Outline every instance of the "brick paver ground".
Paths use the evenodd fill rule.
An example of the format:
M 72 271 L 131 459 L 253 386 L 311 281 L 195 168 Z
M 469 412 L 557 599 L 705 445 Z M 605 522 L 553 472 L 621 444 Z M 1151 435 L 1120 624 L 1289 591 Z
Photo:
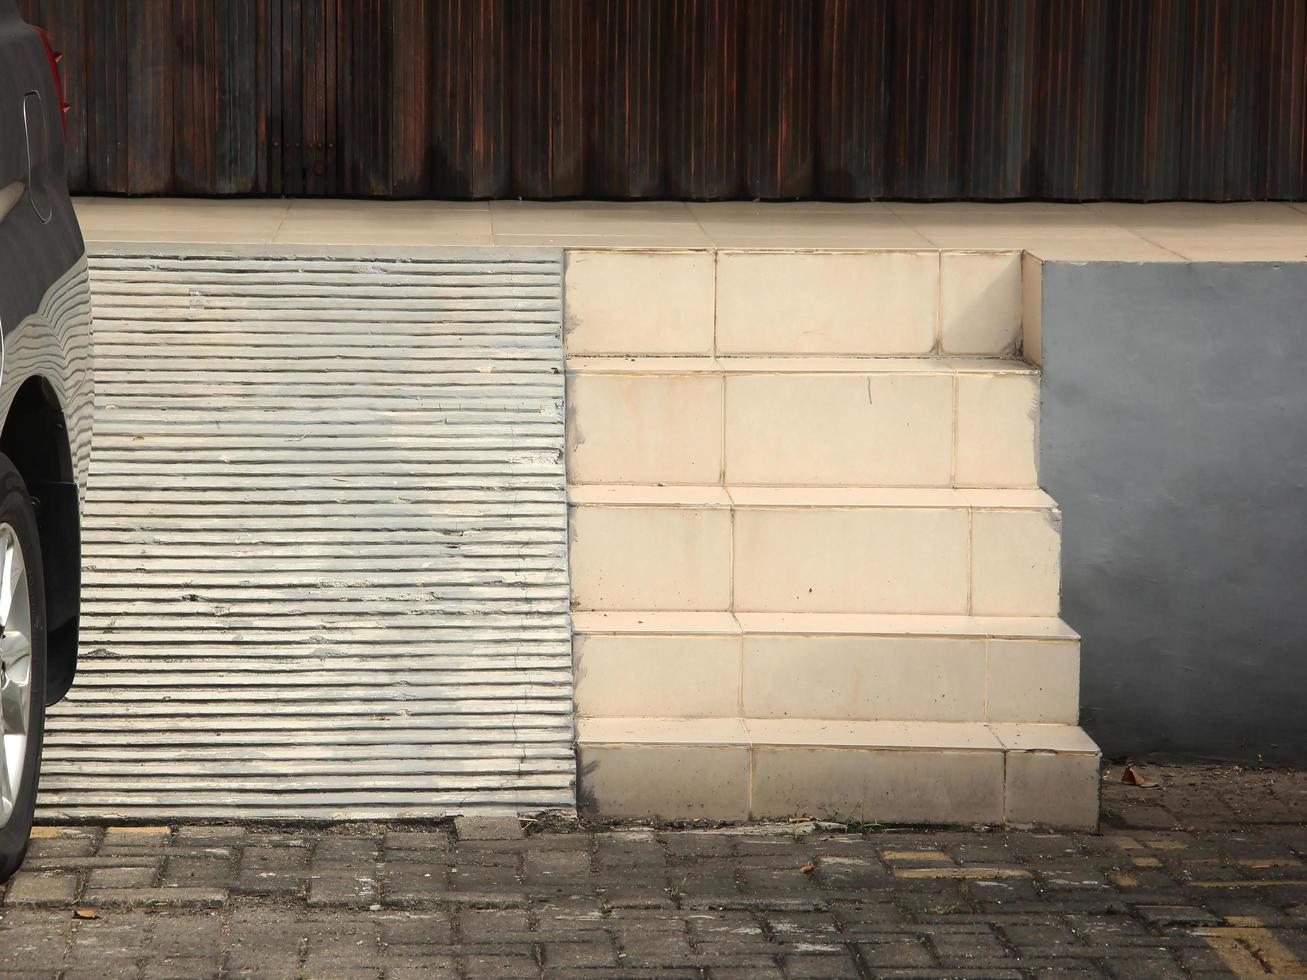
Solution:
M 1307 774 L 1206 767 L 1153 767 L 1157 788 L 1122 786 L 1117 769 L 1106 773 L 1102 834 L 824 827 L 802 822 L 779 828 L 691 829 L 551 829 L 514 840 L 492 832 L 460 840 L 444 825 L 41 827 L 24 870 L 9 883 L 0 910 L 0 975 L 7 977 L 273 977 L 282 978 L 533 977 L 1147 977 L 1307 974 Z

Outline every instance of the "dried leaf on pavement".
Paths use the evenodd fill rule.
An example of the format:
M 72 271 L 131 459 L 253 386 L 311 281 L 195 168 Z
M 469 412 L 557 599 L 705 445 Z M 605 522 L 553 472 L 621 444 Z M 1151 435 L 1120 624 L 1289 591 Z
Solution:
M 1142 788 L 1153 788 L 1160 785 L 1157 781 L 1148 779 L 1139 769 L 1132 765 L 1127 765 L 1123 771 L 1121 781 L 1126 784 L 1136 786 Z

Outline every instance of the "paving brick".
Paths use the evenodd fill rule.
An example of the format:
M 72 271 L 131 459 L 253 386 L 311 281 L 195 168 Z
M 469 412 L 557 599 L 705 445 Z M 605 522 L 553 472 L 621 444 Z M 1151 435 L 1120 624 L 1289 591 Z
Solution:
M 727 835 L 689 831 L 683 832 L 659 834 L 659 839 L 670 857 L 702 858 L 707 857 L 726 857 L 732 853 L 734 845 L 733 838 Z
M 855 978 L 861 975 L 856 962 L 850 954 L 842 952 L 837 952 L 794 955 L 784 957 L 784 966 L 786 974 L 793 978 Z
M 1018 946 L 1041 946 L 1059 944 L 1081 945 L 1080 940 L 1070 927 L 1064 924 L 1048 923 L 1024 924 L 1001 925 L 1000 928 L 1008 942 Z
M 61 966 L 75 923 L 64 909 L 54 913 L 44 909 L 18 908 L 9 907 L 0 916 L 0 976 L 9 977 L 39 965 L 47 966 L 47 976 Z
M 228 845 L 244 841 L 248 836 L 248 831 L 245 827 L 230 825 L 183 825 L 177 829 L 176 838 L 180 844 L 192 844 L 199 843 Z
M 938 965 L 935 958 L 924 942 L 914 938 L 894 938 L 884 942 L 871 943 L 863 941 L 858 944 L 862 960 L 874 969 L 895 967 L 918 968 L 933 968 Z
M 234 888 L 242 893 L 269 895 L 278 894 L 296 894 L 305 890 L 309 863 L 309 850 L 303 847 L 269 846 L 247 846 L 242 850 L 238 866 L 238 875 Z
M 77 871 L 98 868 L 146 867 L 157 868 L 163 864 L 163 857 L 154 855 L 128 855 L 46 858 L 30 859 L 24 863 L 25 870 L 32 871 L 61 870 Z
M 442 980 L 447 977 L 451 980 L 460 976 L 456 959 L 451 955 L 440 953 L 410 955 L 406 953 L 402 956 L 393 958 L 388 956 L 383 961 L 386 980 Z
M 942 961 L 955 966 L 960 962 L 977 959 L 985 959 L 990 960 L 1006 958 L 1007 954 L 1006 948 L 992 934 L 943 934 L 930 937 L 937 957 Z
M 194 912 L 175 912 L 169 915 L 153 915 L 150 939 L 147 952 L 153 956 L 201 957 L 221 954 L 226 921 L 224 915 L 218 911 L 205 910 Z
M 462 868 L 475 867 L 520 869 L 522 862 L 522 851 L 526 846 L 525 840 L 514 842 L 461 842 L 446 856 L 450 866 Z
M 105 888 L 94 890 L 88 889 L 81 899 L 82 904 L 93 907 L 108 906 L 122 906 L 136 908 L 208 908 L 221 907 L 227 903 L 228 892 L 221 889 L 193 887 L 161 887 L 157 888 Z
M 488 955 L 473 954 L 464 957 L 464 971 L 469 978 L 518 978 L 535 977 L 540 975 L 540 965 L 533 956 L 527 954 L 517 955 L 492 954 Z
M 448 879 L 451 888 L 456 891 L 474 893 L 525 893 L 521 885 L 520 878 L 515 867 L 460 867 L 450 870 Z
M 713 966 L 711 972 L 712 980 L 781 980 L 784 976 L 779 965 L 769 961 L 765 961 L 743 966 Z
M 552 876 L 586 876 L 590 870 L 590 855 L 583 851 L 529 851 L 525 853 L 524 873 L 529 877 Z
M 520 820 L 515 815 L 482 815 L 474 814 L 456 817 L 454 823 L 455 834 L 461 841 L 489 841 L 518 840 L 523 838 L 524 834 Z
M 824 887 L 836 890 L 862 891 L 869 888 L 886 886 L 890 879 L 890 873 L 878 862 L 870 859 L 838 856 L 820 858 L 816 869 L 817 877 Z
M 1023 968 L 1038 980 L 1101 980 L 1105 975 L 1095 964 L 1087 963 L 1074 964 L 1061 961 L 1046 963 L 1027 961 L 1023 963 Z
M 443 865 L 405 864 L 393 870 L 388 866 L 380 878 L 381 900 L 384 904 L 397 907 L 415 907 L 428 906 L 443 900 L 450 890 L 447 872 Z
M 1135 912 L 1144 922 L 1157 927 L 1219 925 L 1221 921 L 1219 917 L 1204 909 L 1198 907 L 1181 905 L 1141 905 L 1135 907 Z
M 223 973 L 223 960 L 203 957 L 170 956 L 159 958 L 150 958 L 145 960 L 140 977 L 145 980 L 203 980 L 222 977 Z
M 567 969 L 614 968 L 620 965 L 615 948 L 611 942 L 606 940 L 597 942 L 561 942 L 553 943 L 544 948 L 543 962 L 546 970 L 559 971 Z
M 235 871 L 234 865 L 229 856 L 205 856 L 199 857 L 188 855 L 184 856 L 170 856 L 166 862 L 162 877 L 162 884 L 169 886 L 206 886 L 224 888 L 231 884 Z
M 1155 959 L 1150 959 L 1144 962 L 1112 958 L 1107 965 L 1108 974 L 1117 980 L 1186 980 L 1186 974 L 1179 966 L 1172 962 Z
M 369 837 L 324 837 L 318 840 L 312 851 L 312 865 L 315 870 L 332 868 L 357 869 L 361 864 L 378 862 L 381 856 L 381 845 L 379 840 Z
M 1020 970 L 982 966 L 974 969 L 951 967 L 943 969 L 892 969 L 876 972 L 876 977 L 897 978 L 917 980 L 1024 980 L 1024 975 Z
M 34 841 L 61 838 L 84 838 L 97 840 L 103 835 L 103 828 L 60 825 L 45 825 L 37 822 L 29 831 L 29 840 Z
M 384 837 L 384 845 L 388 857 L 395 852 L 442 852 L 448 850 L 451 842 L 450 832 L 440 829 L 419 831 L 388 831 Z
M 97 838 L 89 836 L 79 836 L 77 837 L 49 837 L 31 840 L 27 853 L 28 860 L 41 858 L 84 857 L 91 856 L 98 846 Z
M 134 846 L 167 845 L 170 841 L 172 834 L 171 828 L 167 826 L 126 825 L 105 827 L 102 839 L 102 847 L 119 845 Z
M 40 872 L 19 872 L 10 881 L 5 898 L 5 906 L 66 906 L 72 902 L 77 892 L 78 880 L 76 874 Z
M 59 974 L 61 980 L 136 980 L 140 974 L 137 964 L 132 961 L 91 961 L 83 961 Z
M 664 867 L 668 860 L 668 853 L 652 832 L 639 834 L 602 835 L 597 842 L 596 866 L 603 868 L 623 869 L 637 866 L 642 867 Z
M 90 871 L 87 878 L 87 889 L 93 891 L 108 888 L 149 888 L 156 885 L 157 869 L 152 867 L 122 867 L 120 868 L 97 868 Z
M 366 907 L 379 902 L 380 896 L 379 886 L 375 877 L 346 868 L 310 875 L 307 903 L 311 907 L 328 907 L 332 906 L 350 908 Z M 365 866 L 357 870 L 364 873 L 368 870 Z
M 141 937 L 147 934 L 150 924 L 150 916 L 143 912 L 134 910 L 123 910 L 111 916 L 105 916 L 97 920 L 78 921 L 72 933 L 65 963 L 70 970 L 83 969 L 93 966 L 103 967 L 115 961 L 134 962 L 141 954 Z
M 1262 968 L 1247 943 L 1260 940 L 1282 974 L 1307 960 L 1307 828 L 1282 822 L 1282 812 L 1212 804 L 1239 795 L 1238 775 L 1218 771 L 1219 792 L 1201 786 L 1207 767 L 1193 767 L 1170 772 L 1195 774 L 1188 794 L 1105 794 L 1122 813 L 1155 806 L 1185 828 L 1119 826 L 1102 835 L 1019 832 L 882 830 L 875 833 L 767 833 L 758 829 L 550 832 L 506 839 L 456 839 L 448 828 L 365 824 L 296 828 L 196 824 L 169 829 L 40 827 L 25 867 L 0 906 L 0 976 L 21 976 L 34 962 L 63 977 L 266 976 L 359 977 L 497 976 L 703 978 L 809 976 L 963 977 L 1148 977 L 1229 975 L 1229 963 L 1209 944 L 1213 936 L 1234 936 L 1251 973 Z M 73 920 L 73 901 L 96 909 L 99 919 Z M 1307 808 L 1307 775 L 1290 799 Z
M 301 913 L 296 910 L 271 908 L 261 905 L 234 908 L 227 917 L 227 942 L 228 970 L 232 975 L 297 976 L 304 933 L 301 925 Z

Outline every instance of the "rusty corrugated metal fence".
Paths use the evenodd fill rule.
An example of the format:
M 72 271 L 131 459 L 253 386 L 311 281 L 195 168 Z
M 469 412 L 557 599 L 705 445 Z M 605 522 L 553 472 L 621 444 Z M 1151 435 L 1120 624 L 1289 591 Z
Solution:
M 72 186 L 89 193 L 477 198 L 649 198 L 1302 199 L 1307 196 L 1307 2 L 1292 0 L 136 0 L 20 0 L 21 8 L 67 51 Z

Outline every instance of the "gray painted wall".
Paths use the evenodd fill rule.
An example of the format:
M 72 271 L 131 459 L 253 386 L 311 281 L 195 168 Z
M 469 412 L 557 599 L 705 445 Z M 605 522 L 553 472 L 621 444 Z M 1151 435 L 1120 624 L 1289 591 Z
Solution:
M 1201 757 L 1307 762 L 1307 264 L 1245 263 L 1045 263 L 1042 300 L 1044 373 L 1041 427 L 1041 482 L 1063 508 L 1063 616 L 1083 634 L 1082 722 L 1109 755 L 1152 752 Z

